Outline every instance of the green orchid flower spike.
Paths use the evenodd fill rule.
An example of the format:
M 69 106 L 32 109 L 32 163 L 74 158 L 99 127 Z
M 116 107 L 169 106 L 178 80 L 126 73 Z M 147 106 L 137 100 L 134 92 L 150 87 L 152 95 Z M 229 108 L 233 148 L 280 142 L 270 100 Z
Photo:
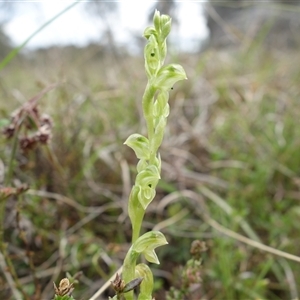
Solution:
M 124 261 L 123 268 L 123 281 L 128 282 L 134 278 L 136 274 L 137 270 L 141 270 L 141 266 L 137 269 L 136 263 L 140 255 L 143 254 L 147 261 L 152 263 L 159 264 L 158 258 L 155 252 L 155 248 L 167 244 L 166 239 L 162 233 L 158 231 L 151 231 L 144 234 L 135 241 L 128 251 Z M 153 288 L 149 289 L 148 285 L 150 285 L 150 281 L 148 280 L 143 283 L 144 295 L 148 290 L 148 296 L 151 297 L 152 289 Z M 133 292 L 124 295 L 126 299 L 133 299 Z M 149 278 L 149 274 L 147 274 L 147 278 Z
M 148 262 L 159 264 L 158 258 L 155 252 L 155 248 L 167 244 L 166 239 L 162 233 L 158 231 L 151 231 L 140 236 L 141 228 L 146 209 L 156 195 L 156 187 L 160 178 L 161 166 L 161 160 L 158 150 L 162 142 L 169 113 L 169 93 L 176 82 L 187 78 L 184 70 L 180 65 L 174 64 L 164 65 L 167 52 L 167 46 L 166 39 L 170 32 L 171 28 L 171 18 L 166 15 L 162 15 L 156 10 L 152 21 L 154 26 L 147 27 L 144 32 L 144 37 L 148 40 L 144 50 L 145 69 L 148 81 L 142 100 L 143 113 L 147 124 L 147 137 L 140 134 L 135 133 L 128 137 L 124 144 L 128 145 L 135 153 L 139 161 L 137 165 L 137 176 L 129 198 L 128 211 L 132 226 L 132 245 L 129 250 L 124 261 L 122 275 L 125 284 L 132 282 L 137 278 L 144 278 L 141 282 L 138 300 L 152 300 L 153 276 L 149 267 L 144 264 L 137 264 L 141 253 Z M 122 294 L 126 300 L 132 300 L 136 299 L 132 290 Z

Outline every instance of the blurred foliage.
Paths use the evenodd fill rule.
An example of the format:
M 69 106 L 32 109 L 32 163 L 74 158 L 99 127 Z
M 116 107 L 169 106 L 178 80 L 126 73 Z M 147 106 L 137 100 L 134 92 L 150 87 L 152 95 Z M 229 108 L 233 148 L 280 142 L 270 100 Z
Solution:
M 115 11 L 117 8 L 117 2 L 111 1 L 86 1 L 85 6 L 88 12 L 97 16 L 102 16 L 108 13 Z
M 8 21 L 13 15 L 15 10 L 16 4 L 16 2 L 8 1 L 4 1 L 0 2 L 0 23 L 2 24 Z
M 300 0 L 290 1 L 277 0 L 264 2 L 239 0 L 225 0 L 223 1 L 208 1 L 205 6 L 207 21 L 207 25 L 210 31 L 210 44 L 214 47 L 228 47 L 237 46 L 242 42 L 249 40 L 256 36 L 263 26 L 267 28 L 266 36 L 264 40 L 266 45 L 284 48 L 288 47 L 298 48 L 300 39 L 299 33 L 300 29 L 299 17 L 300 11 Z
M 264 244 L 299 256 L 300 181 L 299 177 L 300 147 L 299 70 L 297 63 L 300 51 L 291 49 L 284 52 L 277 48 L 268 49 L 264 47 L 264 33 L 235 49 L 218 51 L 211 49 L 199 55 L 181 55 L 176 59 L 185 67 L 189 80 L 177 86 L 171 94 L 171 111 L 167 133 L 161 151 L 163 172 L 157 195 L 144 224 L 145 231 L 156 226 L 167 236 L 170 245 L 158 250 L 161 263 L 159 270 L 153 268 L 160 280 L 157 284 L 156 299 L 164 299 L 166 291 L 180 283 L 181 266 L 188 265 L 190 243 L 196 239 L 206 240 L 208 251 L 202 256 L 201 273 L 202 283 L 197 282 L 195 293 L 203 299 L 299 299 L 300 273 L 298 264 L 265 253 L 219 233 L 208 224 L 203 217 L 204 212 L 225 227 L 246 236 L 250 233 L 241 224 L 240 220 L 244 221 Z M 8 244 L 8 251 L 24 289 L 32 299 L 40 290 L 42 299 L 54 298 L 53 281 L 58 282 L 68 273 L 84 272 L 74 290 L 74 299 L 88 299 L 120 266 L 127 250 L 131 231 L 124 205 L 131 187 L 131 179 L 135 172 L 136 158 L 122 143 L 132 132 L 146 132 L 140 109 L 142 94 L 146 81 L 142 57 L 133 57 L 122 51 L 122 56 L 115 56 L 107 49 L 94 45 L 85 49 L 55 48 L 29 53 L 27 57 L 15 59 L 1 71 L 0 98 L 0 125 L 7 125 L 11 112 L 55 82 L 58 87 L 46 93 L 38 102 L 38 111 L 49 114 L 54 124 L 50 146 L 39 146 L 29 152 L 17 151 L 13 177 L 14 187 L 26 182 L 31 187 L 27 192 L 8 198 L 5 220 L 5 240 Z M 8 165 L 13 142 L 0 135 L 0 181 Z M 0 299 L 12 299 L 5 278 L 1 277 Z M 203 186 L 218 196 L 217 200 L 200 192 Z M 232 210 L 229 215 L 226 211 L 227 204 Z M 29 266 L 30 257 L 35 267 Z
M 11 42 L 9 38 L 4 32 L 3 30 L 3 26 L 0 25 L 0 58 L 2 58 L 6 56 L 11 50 L 12 49 L 11 44 Z
M 3 25 L 13 16 L 15 4 L 12 2 L 5 1 L 0 3 L 0 59 L 1 59 L 7 55 L 11 49 L 11 43 L 9 38 L 5 33 L 3 29 Z

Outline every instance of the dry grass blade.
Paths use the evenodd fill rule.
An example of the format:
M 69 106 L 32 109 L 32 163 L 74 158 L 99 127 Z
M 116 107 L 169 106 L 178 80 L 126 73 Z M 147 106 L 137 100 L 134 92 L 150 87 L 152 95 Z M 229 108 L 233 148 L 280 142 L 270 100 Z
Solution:
M 57 200 L 57 201 L 68 205 L 73 207 L 79 211 L 86 213 L 98 214 L 103 212 L 108 209 L 114 207 L 116 207 L 116 204 L 110 205 L 103 205 L 99 207 L 87 207 L 83 206 L 72 199 L 68 197 L 55 193 L 43 191 L 39 190 L 39 191 L 31 189 L 30 189 L 25 193 L 27 194 L 35 196 L 43 197 Z
M 230 237 L 248 245 L 277 256 L 288 259 L 289 260 L 295 261 L 300 263 L 300 257 L 271 247 L 257 241 L 248 238 L 230 230 L 224 227 L 220 224 L 214 220 L 210 218 L 207 214 L 203 214 L 203 218 L 207 224 L 208 224 L 215 229 L 224 234 Z
M 0 266 L 8 283 L 13 294 L 15 299 L 18 300 L 22 300 L 22 296 L 20 292 L 15 288 L 15 284 L 14 280 L 11 275 L 6 264 L 4 257 L 0 251 Z
M 97 300 L 111 284 L 111 282 L 115 279 L 116 275 L 116 274 L 120 274 L 122 271 L 122 267 L 120 267 L 110 278 L 91 298 L 88 299 L 90 300 Z
M 159 231 L 178 222 L 178 221 L 182 219 L 189 214 L 189 210 L 187 209 L 183 209 L 178 213 L 174 215 L 174 216 L 163 221 L 157 224 L 153 227 L 153 230 L 157 230 Z

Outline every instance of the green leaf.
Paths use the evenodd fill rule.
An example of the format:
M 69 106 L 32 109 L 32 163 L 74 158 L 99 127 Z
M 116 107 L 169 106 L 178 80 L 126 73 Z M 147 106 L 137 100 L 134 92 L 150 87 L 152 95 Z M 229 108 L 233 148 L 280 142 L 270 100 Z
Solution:
M 2 128 L 9 125 L 10 124 L 10 120 L 8 119 L 0 119 L 0 128 Z

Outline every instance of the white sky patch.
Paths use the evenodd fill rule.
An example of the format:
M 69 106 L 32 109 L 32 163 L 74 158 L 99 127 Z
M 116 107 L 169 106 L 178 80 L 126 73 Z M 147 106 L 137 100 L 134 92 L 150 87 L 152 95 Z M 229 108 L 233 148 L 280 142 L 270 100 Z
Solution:
M 199 50 L 201 41 L 208 37 L 209 33 L 208 29 L 206 25 L 206 20 L 203 14 L 203 7 L 197 2 L 181 2 L 177 10 L 178 14 L 178 20 L 180 20 L 180 25 L 177 33 L 179 37 L 179 41 L 178 46 L 181 51 L 187 51 L 196 52 Z
M 115 35 L 116 40 L 124 44 L 130 43 L 133 34 L 142 37 L 143 33 L 143 30 L 147 24 L 147 13 L 150 8 L 153 4 L 152 1 L 141 1 L 133 3 L 125 1 L 121 1 L 118 3 L 119 9 L 119 15 L 120 19 L 116 20 L 112 25 Z
M 101 25 L 96 18 L 91 18 L 86 11 L 82 3 L 79 3 L 54 21 L 39 33 L 27 44 L 27 48 L 46 47 L 52 45 L 61 45 L 74 44 L 82 46 L 91 41 L 99 41 L 101 33 Z M 45 23 L 71 4 L 65 1 L 59 2 L 54 1 L 52 2 L 45 1 L 47 2 L 38 3 L 36 7 L 29 6 L 25 3 L 19 4 L 19 8 L 16 17 L 6 25 L 5 29 L 7 33 L 11 38 L 15 45 L 19 45 L 35 31 Z
M 93 16 L 86 10 L 85 3 L 80 3 L 76 5 L 62 15 L 36 35 L 27 45 L 26 47 L 31 49 L 39 47 L 47 47 L 53 45 L 65 45 L 72 44 L 80 46 L 84 46 L 91 42 L 101 42 L 105 30 L 109 25 L 114 34 L 115 41 L 124 45 L 132 43 L 132 34 L 142 36 L 144 28 L 148 25 L 148 17 L 150 8 L 154 7 L 154 1 L 119 1 L 117 4 L 117 11 L 111 15 L 105 20 L 100 17 Z M 50 19 L 59 13 L 73 2 L 71 1 L 62 1 L 53 0 L 51 1 L 41 1 L 33 4 L 24 2 L 18 4 L 18 10 L 16 16 L 5 26 L 5 30 L 15 45 L 20 45 L 35 31 Z M 201 6 L 199 2 L 186 1 L 177 3 L 178 7 L 177 10 L 180 27 L 173 26 L 171 39 L 179 50 L 190 51 L 195 51 L 199 49 L 200 39 L 207 37 L 207 30 L 202 12 Z

